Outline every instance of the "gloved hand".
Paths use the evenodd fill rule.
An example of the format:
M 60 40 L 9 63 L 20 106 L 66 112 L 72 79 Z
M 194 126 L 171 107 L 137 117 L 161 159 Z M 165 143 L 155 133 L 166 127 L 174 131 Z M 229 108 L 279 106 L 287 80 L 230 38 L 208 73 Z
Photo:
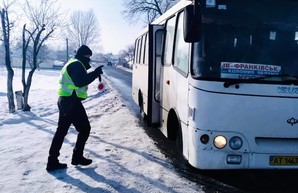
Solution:
M 94 70 L 98 77 L 99 76 L 102 74 L 103 74 L 102 67 L 104 66 L 100 66 L 98 67 Z

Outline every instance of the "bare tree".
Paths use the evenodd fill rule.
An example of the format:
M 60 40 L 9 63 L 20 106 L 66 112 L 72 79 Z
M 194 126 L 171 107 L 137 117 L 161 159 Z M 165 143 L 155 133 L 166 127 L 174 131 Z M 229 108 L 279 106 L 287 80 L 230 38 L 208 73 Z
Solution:
M 1 22 L 2 35 L 1 40 L 3 41 L 5 50 L 5 62 L 8 73 L 7 80 L 7 94 L 9 109 L 9 113 L 14 113 L 15 111 L 14 95 L 13 88 L 13 80 L 14 72 L 11 65 L 11 61 L 10 52 L 11 54 L 10 47 L 10 39 L 11 31 L 15 23 L 10 21 L 8 11 L 10 7 L 10 6 L 15 2 L 11 0 L 9 4 L 8 1 L 2 1 L 3 8 L 0 10 Z
M 121 64 L 123 65 L 128 65 L 129 68 L 129 64 L 133 64 L 132 63 L 134 58 L 134 45 L 130 45 L 126 47 L 126 49 L 121 50 L 119 53 L 119 57 L 123 62 L 123 60 L 127 62 L 128 64 Z M 126 67 L 128 66 L 124 66 Z
M 124 2 L 125 9 L 123 12 L 124 17 L 131 23 L 135 23 L 137 21 L 142 20 L 146 24 L 150 23 L 159 16 L 161 15 L 167 10 L 175 4 L 179 0 L 123 0 Z
M 38 66 L 38 55 L 42 46 L 47 39 L 52 35 L 54 31 L 62 23 L 59 19 L 60 15 L 56 5 L 57 0 L 42 0 L 36 5 L 30 4 L 29 0 L 26 0 L 25 7 L 24 5 L 24 10 L 28 18 L 31 23 L 31 27 L 29 30 L 26 25 L 26 23 L 23 27 L 23 37 L 22 35 L 23 43 L 23 51 L 22 74 L 23 93 L 24 101 L 24 106 L 23 111 L 30 111 L 30 107 L 28 103 L 29 93 L 32 82 L 33 75 Z M 26 63 L 27 59 L 26 54 L 28 50 L 28 46 L 32 43 L 32 55 L 31 68 L 26 80 L 25 77 Z
M 95 14 L 93 10 L 91 9 L 88 11 L 74 11 L 71 16 L 68 30 L 68 34 L 71 46 L 71 47 L 76 48 L 77 48 L 82 45 L 90 45 L 99 44 L 101 34 L 100 32 L 100 28 Z

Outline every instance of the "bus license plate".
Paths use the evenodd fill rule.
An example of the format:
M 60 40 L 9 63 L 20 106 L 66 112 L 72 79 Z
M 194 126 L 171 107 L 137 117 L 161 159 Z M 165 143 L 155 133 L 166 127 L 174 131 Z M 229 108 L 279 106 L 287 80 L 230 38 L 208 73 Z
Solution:
M 270 162 L 269 164 L 273 166 L 298 166 L 298 156 L 270 156 Z

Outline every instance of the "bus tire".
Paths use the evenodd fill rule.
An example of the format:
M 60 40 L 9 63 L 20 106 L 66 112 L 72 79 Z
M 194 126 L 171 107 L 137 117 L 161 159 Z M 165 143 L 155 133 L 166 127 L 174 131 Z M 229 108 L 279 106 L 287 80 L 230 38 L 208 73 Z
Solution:
M 183 136 L 181 127 L 179 119 L 175 111 L 173 110 L 172 109 L 169 113 L 168 122 L 167 124 L 168 138 L 175 141 L 176 145 L 177 151 L 178 156 L 183 160 L 185 160 L 185 158 L 183 155 Z
M 170 140 L 176 140 L 177 136 L 177 130 L 179 126 L 179 122 L 175 112 L 174 110 L 170 110 L 169 115 L 168 113 L 167 129 L 167 135 Z
M 142 93 L 143 92 L 139 91 L 138 98 L 139 107 L 139 111 L 143 119 L 146 120 L 147 115 L 145 114 L 144 109 L 144 105 Z
M 183 153 L 183 137 L 181 128 L 180 125 L 177 129 L 176 138 L 176 142 L 177 152 L 179 157 L 184 158 Z

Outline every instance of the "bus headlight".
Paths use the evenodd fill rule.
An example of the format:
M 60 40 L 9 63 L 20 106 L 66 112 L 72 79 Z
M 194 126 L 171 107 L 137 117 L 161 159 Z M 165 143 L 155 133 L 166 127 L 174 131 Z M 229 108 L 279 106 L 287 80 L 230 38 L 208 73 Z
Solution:
M 227 141 L 225 137 L 223 136 L 216 136 L 214 139 L 214 146 L 218 148 L 219 149 L 221 149 L 225 147 L 227 143 Z
M 240 137 L 236 136 L 232 137 L 229 141 L 229 147 L 230 145 L 231 149 L 236 150 L 238 150 L 242 147 L 243 143 L 242 139 Z

